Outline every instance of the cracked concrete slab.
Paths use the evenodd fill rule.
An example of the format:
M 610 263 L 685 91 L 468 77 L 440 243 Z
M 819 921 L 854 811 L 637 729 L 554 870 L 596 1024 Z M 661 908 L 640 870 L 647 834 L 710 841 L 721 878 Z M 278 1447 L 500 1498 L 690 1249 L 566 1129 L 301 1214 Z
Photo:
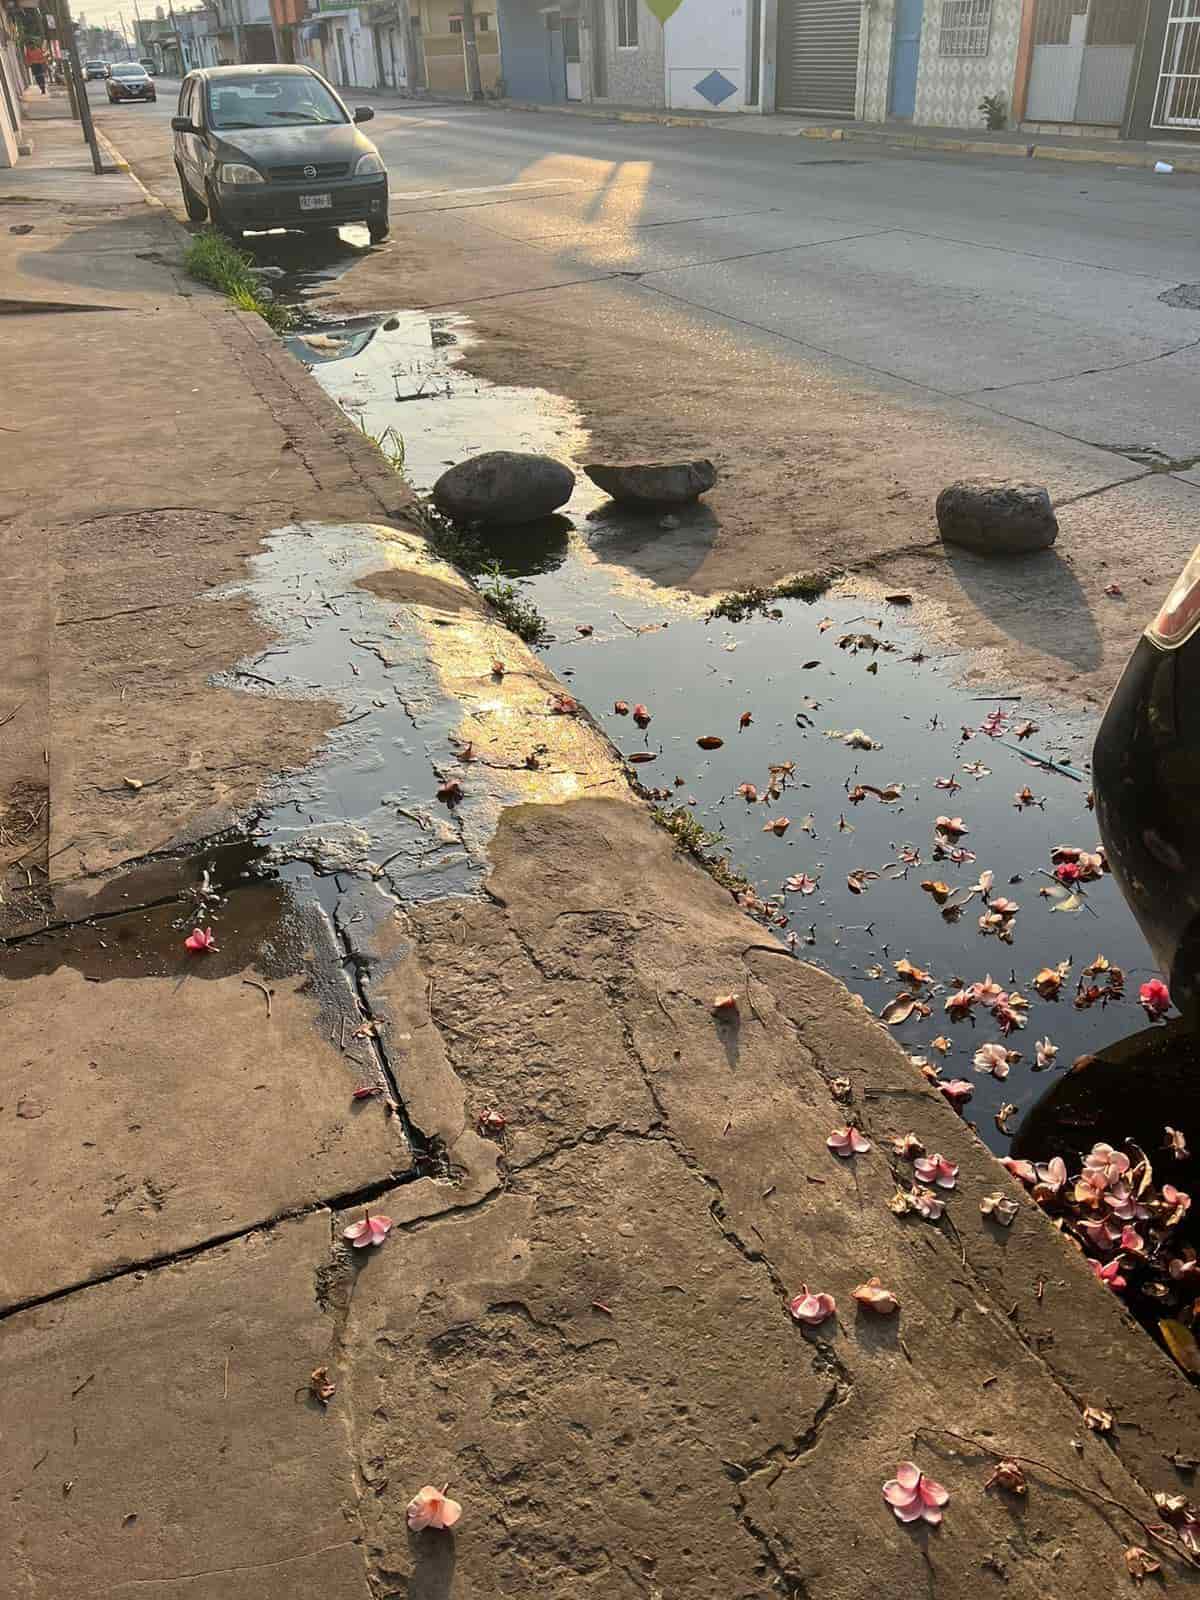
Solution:
M 90 1288 L 0 1323 L 0 1346 L 7 1371 L 20 1374 L 22 1402 L 7 1418 L 0 1484 L 8 1530 L 0 1554 L 0 1591 L 16 1600 L 89 1600 L 150 1594 L 174 1600 L 368 1600 L 344 1416 L 307 1398 L 309 1372 L 328 1360 L 335 1325 L 315 1296 L 314 1268 L 328 1254 L 330 1216 L 319 1213 L 158 1270 Z
M 370 1073 L 367 1044 L 347 1038 L 359 1022 L 319 919 L 297 917 L 276 885 L 238 890 L 226 920 L 231 936 L 216 955 L 190 956 L 181 945 L 191 919 L 176 905 L 80 927 L 8 950 L 0 986 L 0 1015 L 7 1069 L 0 1123 L 4 1160 L 0 1199 L 14 1217 L 34 1212 L 52 1221 L 34 1251 L 20 1230 L 9 1230 L 0 1249 L 0 1309 L 259 1225 L 275 1216 L 396 1178 L 413 1160 L 401 1126 L 380 1098 L 354 1104 L 353 1087 Z
M 614 1137 L 597 1147 L 580 1147 L 513 1181 L 507 1192 L 472 1218 L 435 1222 L 405 1234 L 356 1270 L 347 1315 L 341 1391 L 352 1417 L 357 1463 L 368 1484 L 387 1479 L 363 1504 L 372 1573 L 380 1591 L 450 1596 L 607 1594 L 756 1595 L 764 1591 L 759 1546 L 740 1524 L 725 1462 L 760 1456 L 779 1438 L 799 1438 L 838 1393 L 837 1366 L 788 1323 L 764 1270 L 722 1246 L 709 1218 L 710 1190 L 663 1141 Z M 407 1532 L 405 1503 L 421 1482 L 447 1482 L 467 1506 L 456 1541 Z
M 1159 1353 L 881 1028 L 840 984 L 779 950 L 630 806 L 587 798 L 561 807 L 511 807 L 493 843 L 489 900 L 417 908 L 407 981 L 412 1009 L 436 1026 L 468 1107 L 504 1113 L 502 1187 L 458 1216 L 405 1220 L 379 1255 L 346 1268 L 336 1295 L 347 1310 L 343 1373 L 361 1458 L 382 1488 L 369 1510 L 371 1559 L 380 1584 L 456 1597 L 541 1591 L 565 1596 L 590 1583 L 622 1596 L 832 1592 L 849 1596 L 920 1593 L 931 1562 L 939 1594 L 973 1595 L 983 1561 L 999 1563 L 1014 1595 L 1089 1594 L 1098 1564 L 1115 1572 L 1155 1489 L 1188 1489 L 1166 1455 L 1200 1449 L 1200 1404 L 1179 1370 Z M 890 1154 L 890 1136 L 911 1130 L 961 1167 L 942 1225 L 893 1214 L 888 1201 L 913 1172 Z M 951 1488 L 953 1512 L 935 1543 L 893 1523 L 879 1486 L 911 1454 Z M 407 1536 L 402 1507 L 414 1487 L 437 1478 L 468 1505 L 453 1564 L 446 1541 Z M 985 1483 L 991 1449 L 1040 1461 L 1022 1523 Z M 836 1295 L 839 1317 L 815 1334 L 800 1334 L 785 1306 L 803 1284 Z M 850 1114 L 870 1133 L 875 1149 L 850 1165 L 831 1156 L 824 1137 Z M 895 1323 L 855 1310 L 853 1287 L 877 1274 L 902 1302 Z M 1020 1204 L 1011 1232 L 985 1221 L 978 1200 L 999 1188 Z M 1114 1409 L 1117 1429 L 1102 1443 L 1082 1423 L 1085 1404 Z M 739 1017 L 717 1023 L 711 997 L 737 990 Z M 835 1075 L 851 1080 L 849 1107 L 830 1090 Z M 718 1284 L 734 1295 L 732 1306 L 711 1300 Z M 1109 1493 L 1133 1515 L 1096 1500 Z

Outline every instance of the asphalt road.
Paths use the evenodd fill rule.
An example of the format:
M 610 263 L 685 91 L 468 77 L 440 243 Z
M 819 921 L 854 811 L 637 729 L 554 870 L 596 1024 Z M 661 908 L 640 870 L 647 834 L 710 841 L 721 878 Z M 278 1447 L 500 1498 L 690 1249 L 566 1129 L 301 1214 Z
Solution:
M 434 211 L 470 211 L 472 223 L 579 274 L 638 274 L 642 287 L 710 317 L 725 338 L 784 340 L 805 360 L 1016 417 L 1071 439 L 1168 460 L 1198 488 L 1200 447 L 1200 178 L 1102 166 L 908 152 L 842 153 L 845 147 L 811 141 L 454 106 L 380 103 L 370 130 L 390 168 L 393 221 Z M 163 126 L 164 154 L 177 85 L 160 79 L 157 106 L 108 108 L 94 83 L 99 125 L 119 117 L 123 135 L 134 117 Z M 1162 296 L 1193 284 L 1196 309 L 1164 303 Z

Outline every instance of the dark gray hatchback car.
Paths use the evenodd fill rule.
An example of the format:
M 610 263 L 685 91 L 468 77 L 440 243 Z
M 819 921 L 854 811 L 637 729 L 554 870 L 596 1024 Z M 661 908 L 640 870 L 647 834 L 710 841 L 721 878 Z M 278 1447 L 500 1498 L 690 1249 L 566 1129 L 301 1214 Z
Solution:
M 177 113 L 172 119 L 174 159 L 188 216 L 195 221 L 209 217 L 215 226 L 237 239 L 246 230 L 284 228 L 311 230 L 353 222 L 365 223 L 375 243 L 388 234 L 388 178 L 378 150 L 356 125 L 373 117 L 371 107 L 359 107 L 352 114 L 327 82 L 308 67 L 276 64 L 200 69 L 189 74 L 182 84 Z

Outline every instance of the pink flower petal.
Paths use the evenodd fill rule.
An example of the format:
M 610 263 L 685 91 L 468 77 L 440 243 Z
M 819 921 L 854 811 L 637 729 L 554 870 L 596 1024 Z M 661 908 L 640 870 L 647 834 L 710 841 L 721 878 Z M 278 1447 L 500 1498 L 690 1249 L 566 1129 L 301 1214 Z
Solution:
M 890 1505 L 897 1506 L 911 1506 L 917 1497 L 914 1488 L 904 1486 L 897 1479 L 886 1481 L 883 1487 L 883 1496 Z
M 903 1461 L 898 1464 L 896 1471 L 896 1481 L 904 1488 L 910 1492 L 917 1490 L 922 1476 L 919 1469 L 912 1461 Z

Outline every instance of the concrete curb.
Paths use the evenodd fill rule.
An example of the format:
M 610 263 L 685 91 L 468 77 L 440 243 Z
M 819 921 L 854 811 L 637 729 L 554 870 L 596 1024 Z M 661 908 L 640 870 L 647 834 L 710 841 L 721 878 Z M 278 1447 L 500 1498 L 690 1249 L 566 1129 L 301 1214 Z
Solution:
M 1130 148 L 1122 144 L 1083 145 L 1079 148 L 1030 143 L 1001 144 L 978 138 L 895 132 L 867 126 L 794 126 L 775 116 L 719 119 L 671 112 L 614 110 L 600 107 L 577 107 L 502 100 L 486 103 L 496 109 L 529 112 L 550 112 L 602 121 L 692 128 L 757 135 L 872 144 L 891 149 L 908 149 L 1005 158 L 1076 162 L 1151 169 L 1158 160 L 1168 160 L 1176 172 L 1200 174 L 1200 147 L 1194 155 L 1173 151 L 1159 153 Z

